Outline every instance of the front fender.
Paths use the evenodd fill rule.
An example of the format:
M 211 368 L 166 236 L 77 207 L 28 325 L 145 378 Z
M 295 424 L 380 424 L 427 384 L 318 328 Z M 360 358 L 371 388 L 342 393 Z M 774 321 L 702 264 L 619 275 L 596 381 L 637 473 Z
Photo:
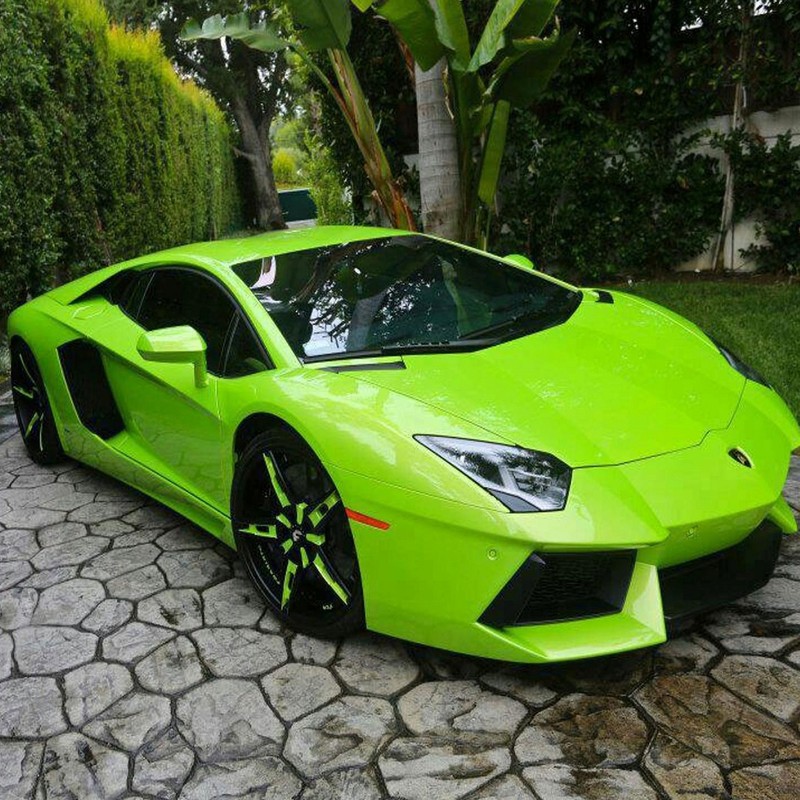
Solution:
M 486 431 L 441 410 L 387 389 L 354 379 L 346 373 L 335 373 L 320 369 L 299 368 L 292 370 L 275 370 L 248 377 L 234 396 L 220 397 L 222 418 L 229 427 L 228 433 L 232 443 L 238 426 L 252 414 L 268 414 L 278 417 L 293 428 L 305 439 L 328 469 L 338 468 L 422 494 L 455 499 L 465 504 L 495 510 L 506 510 L 502 504 L 442 459 L 414 440 L 414 434 L 431 432 L 463 438 L 486 439 Z

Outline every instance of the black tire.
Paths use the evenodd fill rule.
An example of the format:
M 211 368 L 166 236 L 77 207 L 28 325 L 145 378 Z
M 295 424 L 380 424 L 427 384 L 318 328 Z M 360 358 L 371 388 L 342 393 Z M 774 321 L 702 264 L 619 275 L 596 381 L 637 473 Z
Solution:
M 59 463 L 65 459 L 44 381 L 35 358 L 29 346 L 22 339 L 14 338 L 10 346 L 12 395 L 18 424 L 23 441 L 31 460 L 44 465 Z
M 232 488 L 231 515 L 237 549 L 254 584 L 279 619 L 294 630 L 319 638 L 339 638 L 364 628 L 363 595 L 355 547 L 347 516 L 332 480 L 311 448 L 294 431 L 276 427 L 255 436 L 237 462 Z

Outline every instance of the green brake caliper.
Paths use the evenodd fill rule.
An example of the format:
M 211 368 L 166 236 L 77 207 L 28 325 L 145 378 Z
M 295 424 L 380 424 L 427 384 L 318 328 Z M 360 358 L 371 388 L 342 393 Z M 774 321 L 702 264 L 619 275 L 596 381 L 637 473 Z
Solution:
M 348 591 L 330 571 L 321 550 L 326 540 L 324 532 L 319 530 L 323 522 L 340 501 L 338 493 L 334 490 L 312 509 L 305 502 L 291 503 L 272 453 L 265 453 L 263 457 L 272 490 L 282 509 L 272 523 L 252 523 L 238 530 L 243 533 L 266 539 L 276 540 L 287 559 L 281 593 L 281 610 L 289 606 L 298 571 L 313 567 L 342 603 L 347 604 L 350 598 Z

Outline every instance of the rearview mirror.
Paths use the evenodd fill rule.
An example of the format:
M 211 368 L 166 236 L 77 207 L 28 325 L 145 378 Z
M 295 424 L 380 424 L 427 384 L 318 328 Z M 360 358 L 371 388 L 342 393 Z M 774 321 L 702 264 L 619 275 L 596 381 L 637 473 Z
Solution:
M 165 363 L 186 363 L 194 365 L 194 375 L 195 385 L 199 388 L 207 386 L 208 382 L 206 360 L 206 344 L 201 335 L 191 326 L 184 325 L 154 330 L 142 334 L 137 343 L 137 351 L 144 360 Z
M 504 257 L 504 260 L 508 261 L 530 271 L 535 271 L 535 266 L 531 259 L 521 254 L 512 254 Z

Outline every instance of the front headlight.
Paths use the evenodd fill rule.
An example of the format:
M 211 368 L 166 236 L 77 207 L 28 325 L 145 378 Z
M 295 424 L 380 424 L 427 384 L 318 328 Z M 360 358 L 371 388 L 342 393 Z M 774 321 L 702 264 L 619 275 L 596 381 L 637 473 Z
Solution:
M 771 388 L 769 384 L 763 376 L 756 370 L 744 362 L 731 351 L 715 339 L 713 337 L 709 337 L 732 368 L 733 368 L 746 378 L 750 380 Z
M 571 468 L 550 454 L 494 443 L 448 437 L 417 435 L 415 439 L 458 469 L 489 492 L 513 512 L 556 511 L 564 508 L 569 490 L 571 475 Z

